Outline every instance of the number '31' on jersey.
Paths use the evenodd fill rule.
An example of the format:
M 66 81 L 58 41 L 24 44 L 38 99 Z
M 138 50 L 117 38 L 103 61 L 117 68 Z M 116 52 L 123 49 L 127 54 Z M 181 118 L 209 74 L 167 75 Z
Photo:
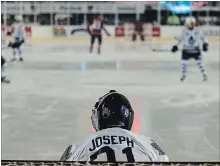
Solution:
M 98 161 L 115 162 L 119 161 L 126 162 L 147 162 L 166 161 L 170 161 L 165 153 L 151 138 L 135 134 L 130 131 L 119 128 L 109 128 L 97 132 L 93 134 L 89 137 L 75 144 L 70 145 L 65 151 L 61 158 L 62 161 Z

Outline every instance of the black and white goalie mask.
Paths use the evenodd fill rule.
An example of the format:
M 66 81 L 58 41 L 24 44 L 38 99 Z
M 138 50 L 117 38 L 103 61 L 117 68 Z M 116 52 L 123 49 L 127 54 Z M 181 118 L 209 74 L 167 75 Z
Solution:
M 124 129 L 131 130 L 131 129 L 133 122 L 134 112 L 130 103 L 128 99 L 123 95 L 113 90 L 110 91 L 110 92 L 103 96 L 99 98 L 94 107 L 92 110 L 92 114 L 91 118 L 93 126 L 95 129 L 97 131 L 108 128 L 117 127 L 123 128 Z

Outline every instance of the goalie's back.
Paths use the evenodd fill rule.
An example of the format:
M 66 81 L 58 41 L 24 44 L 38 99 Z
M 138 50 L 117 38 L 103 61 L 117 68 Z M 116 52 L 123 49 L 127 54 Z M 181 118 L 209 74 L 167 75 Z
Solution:
M 110 128 L 101 130 L 93 134 L 89 137 L 84 140 L 77 143 L 69 146 L 66 150 L 60 160 L 67 161 L 98 161 L 115 162 L 119 161 L 128 162 L 141 162 L 168 161 L 168 157 L 163 151 L 151 138 L 135 134 L 130 131 L 124 129 L 118 128 Z

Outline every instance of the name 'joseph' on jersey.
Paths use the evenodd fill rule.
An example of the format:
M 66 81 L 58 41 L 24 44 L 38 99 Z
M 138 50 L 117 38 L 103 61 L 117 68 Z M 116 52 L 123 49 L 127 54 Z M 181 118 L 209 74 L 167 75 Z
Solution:
M 178 42 L 177 45 L 178 45 L 182 43 L 183 43 L 183 49 L 186 50 L 198 50 L 198 49 L 200 46 L 201 42 L 206 42 L 207 44 L 207 39 L 205 38 L 203 33 L 199 28 L 195 28 L 192 30 L 191 30 L 187 28 L 185 28 L 182 32 L 181 36 L 178 38 Z
M 135 134 L 127 130 L 119 128 L 109 128 L 97 132 L 93 134 L 89 137 L 82 141 L 75 144 L 69 146 L 66 150 L 61 158 L 62 161 L 99 161 L 114 162 L 118 161 L 127 162 L 144 162 L 165 161 L 169 161 L 168 157 L 163 151 L 151 138 Z

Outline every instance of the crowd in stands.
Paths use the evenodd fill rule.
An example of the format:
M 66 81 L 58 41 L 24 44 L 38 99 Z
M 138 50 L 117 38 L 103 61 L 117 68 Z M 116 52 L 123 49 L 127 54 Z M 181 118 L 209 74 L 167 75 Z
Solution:
M 24 21 L 26 24 L 30 24 L 51 25 L 61 24 L 62 25 L 78 25 L 83 24 L 88 21 L 88 20 L 94 16 L 94 12 L 93 14 L 87 14 L 86 18 L 85 16 L 84 18 L 84 13 L 79 14 L 73 13 L 66 15 L 66 17 L 59 18 L 57 13 L 44 13 L 40 14 L 29 14 L 23 15 L 24 17 Z M 142 22 L 150 23 L 154 23 L 156 22 L 161 25 L 171 25 L 176 26 L 183 25 L 185 18 L 190 15 L 189 14 L 185 15 L 175 15 L 166 9 L 162 9 L 159 13 L 154 3 L 154 6 L 149 4 L 145 6 L 145 11 L 140 16 Z M 201 10 L 194 11 L 190 14 L 195 17 L 196 17 L 200 25 L 206 25 L 204 24 L 215 25 L 220 25 L 220 11 L 218 10 L 211 10 L 207 12 L 206 10 L 202 10 L 202 7 Z M 118 17 L 118 21 L 119 25 L 121 25 L 126 22 L 133 21 L 137 18 L 135 13 L 133 14 L 119 14 Z M 102 13 L 104 14 L 105 22 L 108 25 L 114 25 L 115 23 L 115 14 L 108 14 Z M 7 23 L 7 25 L 11 25 L 14 21 L 14 16 L 16 15 L 7 15 L 7 22 L 6 20 L 5 22 L 5 16 L 1 12 L 2 17 L 1 18 L 1 23 L 4 25 L 6 21 Z M 220 2 L 216 1 L 212 2 L 207 3 L 211 6 L 216 7 L 220 7 Z M 96 1 L 93 3 L 115 3 L 113 2 L 100 2 Z M 157 21 L 158 17 L 158 13 L 160 16 L 160 22 Z M 35 1 L 31 2 L 33 6 L 32 7 L 34 11 L 34 2 Z M 6 3 L 14 3 L 16 2 L 10 1 Z M 36 2 L 39 3 L 46 3 L 42 1 L 40 2 Z M 87 20 L 86 21 L 83 19 L 87 18 Z M 90 3 L 92 3 L 91 0 Z M 78 2 L 73 2 L 76 3 Z

